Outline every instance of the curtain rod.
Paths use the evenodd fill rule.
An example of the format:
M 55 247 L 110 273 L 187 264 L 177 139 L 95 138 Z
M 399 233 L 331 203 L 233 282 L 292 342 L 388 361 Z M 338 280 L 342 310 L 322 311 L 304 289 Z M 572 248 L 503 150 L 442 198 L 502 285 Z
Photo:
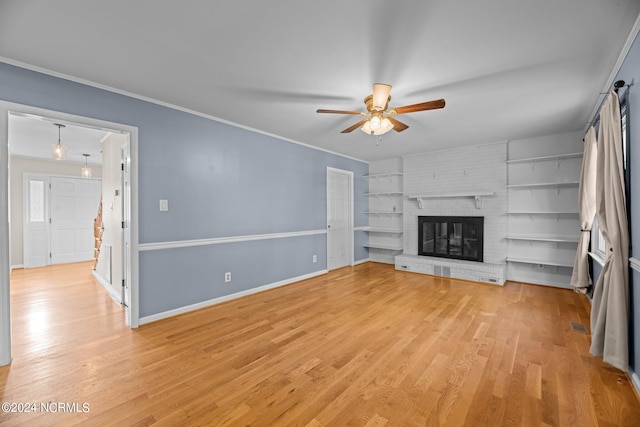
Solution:
M 632 83 L 628 84 L 623 80 L 617 80 L 613 85 L 613 89 L 617 94 L 619 90 L 620 89 L 624 87 L 630 87 L 634 84 Z M 588 127 L 595 126 L 597 122 L 598 124 L 599 118 L 599 113 L 606 99 L 606 96 L 601 102 L 596 114 L 591 122 L 586 123 L 590 126 Z M 604 95 L 605 95 L 609 93 L 610 92 L 604 92 L 599 94 Z

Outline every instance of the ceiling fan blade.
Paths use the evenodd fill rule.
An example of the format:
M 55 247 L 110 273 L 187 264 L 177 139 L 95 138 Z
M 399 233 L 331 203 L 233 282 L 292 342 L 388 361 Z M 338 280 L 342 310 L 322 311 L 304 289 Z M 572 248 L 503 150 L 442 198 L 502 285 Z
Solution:
M 439 109 L 444 108 L 445 104 L 445 99 L 439 99 L 437 100 L 429 101 L 416 104 L 409 105 L 395 108 L 390 110 L 388 114 L 403 114 L 422 111 L 428 110 Z
M 368 119 L 364 119 L 347 128 L 340 132 L 343 133 L 349 133 L 358 128 L 362 126 Z
M 409 126 L 401 122 L 394 118 L 389 116 L 385 116 L 393 125 L 393 130 L 397 132 L 401 132 L 407 129 Z
M 324 113 L 341 114 L 362 115 L 368 114 L 367 113 L 355 111 L 337 110 L 319 109 L 315 112 L 320 113 Z
M 389 100 L 390 93 L 392 86 L 385 84 L 375 83 L 373 86 L 373 110 L 385 111 L 386 107 Z

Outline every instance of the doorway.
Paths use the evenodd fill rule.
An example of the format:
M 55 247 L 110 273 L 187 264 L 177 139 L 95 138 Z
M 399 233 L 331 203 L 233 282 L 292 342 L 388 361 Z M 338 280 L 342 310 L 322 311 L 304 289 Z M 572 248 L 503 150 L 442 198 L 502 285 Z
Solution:
M 128 141 L 123 147 L 124 160 L 122 164 L 122 181 L 125 186 L 122 190 L 124 219 L 122 223 L 123 289 L 127 294 L 123 299 L 126 303 L 124 312 L 126 324 L 132 328 L 138 327 L 139 318 L 138 299 L 138 288 L 137 231 L 138 227 L 137 216 L 137 149 L 138 131 L 135 127 L 23 105 L 0 101 L 0 171 L 0 213 L 2 217 L 0 224 L 0 235 L 10 236 L 9 211 L 9 177 L 8 173 L 9 161 L 9 114 L 47 118 L 58 122 L 127 135 Z M 11 256 L 9 239 L 4 239 L 0 246 L 0 365 L 10 364 L 11 360 L 10 280 Z
M 22 244 L 23 250 L 22 265 L 26 268 L 93 260 L 94 255 L 94 225 L 93 220 L 99 208 L 102 189 L 101 180 L 93 178 L 82 178 L 34 173 L 24 173 L 23 178 L 22 216 L 23 222 Z M 12 235 L 12 253 L 15 254 L 15 242 L 19 237 L 14 226 L 11 231 Z M 13 188 L 18 187 L 14 183 Z
M 354 250 L 353 243 L 353 223 L 354 219 L 353 208 L 353 172 L 329 167 L 327 169 L 327 269 L 332 270 L 350 265 L 353 265 Z

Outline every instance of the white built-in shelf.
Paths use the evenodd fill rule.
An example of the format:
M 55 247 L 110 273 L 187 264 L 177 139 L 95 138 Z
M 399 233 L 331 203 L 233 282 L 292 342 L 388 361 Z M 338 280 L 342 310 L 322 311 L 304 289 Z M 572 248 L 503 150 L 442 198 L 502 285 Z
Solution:
M 400 246 L 387 245 L 379 244 L 365 244 L 362 246 L 372 249 L 379 249 L 386 250 L 397 251 L 401 252 L 404 249 Z
M 372 178 L 376 179 L 388 177 L 401 176 L 403 176 L 403 173 L 399 172 L 393 172 L 389 173 L 369 174 L 364 175 L 364 177 L 368 178 Z
M 366 211 L 365 214 L 374 215 L 400 215 L 403 213 L 400 211 Z
M 576 243 L 580 240 L 578 236 L 571 236 L 549 235 L 544 235 L 540 234 L 534 235 L 535 234 L 527 235 L 511 235 L 507 236 L 507 239 L 512 240 L 537 241 L 544 242 L 567 243 Z
M 509 257 L 505 260 L 508 262 L 511 262 L 528 264 L 550 266 L 563 267 L 572 268 L 574 264 L 571 262 L 559 260 L 545 260 L 529 258 L 519 257 Z
M 404 194 L 401 192 L 377 192 L 375 193 L 363 193 L 367 196 L 373 196 L 377 197 L 382 196 L 401 196 Z
M 578 158 L 583 156 L 583 153 L 568 153 L 566 154 L 544 156 L 527 158 L 507 160 L 507 164 L 527 163 L 534 162 L 547 161 L 560 160 L 572 158 Z
M 362 230 L 366 232 L 376 233 L 397 234 L 403 234 L 403 229 L 379 228 L 375 227 L 371 227 L 367 229 Z
M 423 202 L 428 199 L 455 198 L 462 198 L 471 197 L 475 198 L 476 202 L 476 208 L 480 209 L 484 197 L 494 196 L 496 192 L 485 190 L 471 190 L 471 191 L 444 193 L 418 194 L 420 195 L 409 195 L 408 198 L 416 200 L 420 209 L 424 208 L 423 207 Z
M 506 214 L 513 215 L 569 215 L 573 216 L 573 215 L 577 216 L 580 214 L 577 212 L 571 211 L 510 211 Z
M 539 183 L 515 184 L 511 184 L 507 185 L 507 188 L 525 188 L 546 187 L 550 187 L 571 186 L 575 186 L 579 185 L 579 181 L 569 181 L 565 182 L 561 182 Z

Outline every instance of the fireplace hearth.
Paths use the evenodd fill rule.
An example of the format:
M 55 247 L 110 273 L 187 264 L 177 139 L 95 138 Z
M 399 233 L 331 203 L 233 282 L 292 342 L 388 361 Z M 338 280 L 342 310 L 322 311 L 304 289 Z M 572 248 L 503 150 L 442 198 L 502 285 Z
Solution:
M 418 216 L 418 255 L 483 262 L 483 237 L 484 217 L 454 216 Z

